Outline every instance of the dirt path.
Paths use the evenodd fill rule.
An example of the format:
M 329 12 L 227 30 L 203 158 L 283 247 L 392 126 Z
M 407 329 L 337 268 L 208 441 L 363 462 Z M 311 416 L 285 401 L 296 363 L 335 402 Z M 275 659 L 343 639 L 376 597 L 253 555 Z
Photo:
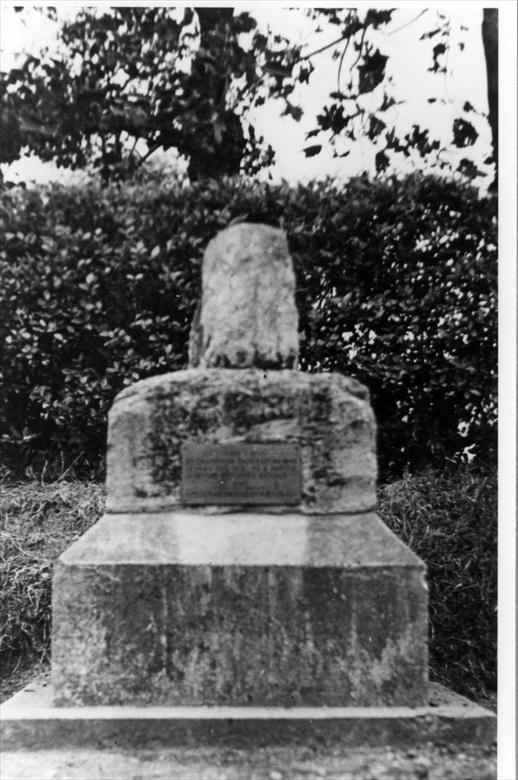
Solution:
M 310 780 L 324 778 L 328 780 L 494 780 L 496 776 L 496 752 L 492 749 L 470 748 L 463 749 L 435 748 L 402 751 L 383 748 L 365 748 L 347 751 L 341 748 L 316 751 L 301 747 L 294 748 L 284 747 L 248 751 L 229 749 L 184 749 L 130 752 L 96 751 L 43 751 L 8 753 L 2 757 L 1 780 Z

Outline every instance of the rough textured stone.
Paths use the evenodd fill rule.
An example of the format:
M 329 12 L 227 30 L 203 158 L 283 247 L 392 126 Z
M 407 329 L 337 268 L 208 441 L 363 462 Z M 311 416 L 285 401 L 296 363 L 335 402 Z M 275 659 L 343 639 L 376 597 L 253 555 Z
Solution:
M 295 305 L 295 279 L 285 234 L 282 230 L 265 225 L 243 223 L 232 226 L 221 232 L 209 243 L 204 256 L 202 271 L 202 292 L 201 305 L 191 331 L 189 362 L 191 366 L 210 367 L 242 368 L 255 366 L 268 369 L 296 368 L 298 349 L 298 317 Z
M 54 574 L 52 666 L 56 704 L 215 704 L 286 706 L 423 705 L 427 689 L 427 596 L 423 563 L 373 515 L 321 517 L 243 513 L 211 516 L 188 513 L 106 516 L 60 558 Z
M 375 484 L 377 472 L 375 450 L 375 424 L 366 389 L 356 381 L 337 374 L 312 375 L 290 370 L 267 372 L 256 370 L 209 369 L 205 370 L 190 369 L 156 377 L 136 383 L 119 394 L 109 414 L 107 469 L 107 511 L 152 511 L 180 506 L 181 446 L 183 442 L 199 443 L 276 442 L 296 443 L 300 446 L 302 470 L 302 499 L 298 510 L 309 513 L 358 512 L 371 510 L 376 504 Z M 204 511 L 224 511 L 225 507 L 209 508 Z

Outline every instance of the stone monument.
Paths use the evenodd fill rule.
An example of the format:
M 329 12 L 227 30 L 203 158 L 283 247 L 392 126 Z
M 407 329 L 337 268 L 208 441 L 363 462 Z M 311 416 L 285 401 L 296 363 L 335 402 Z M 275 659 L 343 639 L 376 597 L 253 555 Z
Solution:
M 264 225 L 237 224 L 220 233 L 207 247 L 203 265 L 201 307 L 190 337 L 190 368 L 138 382 L 118 395 L 109 415 L 107 466 L 107 514 L 57 564 L 54 586 L 52 663 L 54 692 L 58 704 L 305 705 L 421 705 L 427 696 L 427 598 L 424 564 L 380 522 L 376 514 L 375 424 L 365 386 L 338 374 L 308 374 L 297 371 L 298 340 L 294 274 L 284 232 Z
M 36 728 L 25 704 L 12 704 L 6 727 L 10 743 L 45 745 L 46 734 L 78 745 L 111 734 L 131 741 L 161 734 L 170 744 L 197 729 L 197 740 L 240 734 L 252 740 L 267 731 L 270 742 L 300 734 L 338 735 L 344 741 L 398 741 L 405 734 L 415 741 L 444 735 L 456 720 L 451 707 L 429 709 L 425 565 L 377 518 L 375 424 L 367 389 L 352 379 L 334 373 L 308 374 L 297 370 L 298 339 L 294 273 L 284 232 L 265 225 L 237 224 L 225 229 L 208 245 L 203 263 L 201 303 L 191 331 L 189 368 L 138 382 L 119 393 L 109 414 L 107 465 L 107 507 L 105 516 L 63 554 L 55 566 L 53 588 L 52 681 L 53 703 L 42 708 Z M 479 740 L 494 734 L 491 716 L 479 709 L 471 719 L 461 711 L 462 735 Z

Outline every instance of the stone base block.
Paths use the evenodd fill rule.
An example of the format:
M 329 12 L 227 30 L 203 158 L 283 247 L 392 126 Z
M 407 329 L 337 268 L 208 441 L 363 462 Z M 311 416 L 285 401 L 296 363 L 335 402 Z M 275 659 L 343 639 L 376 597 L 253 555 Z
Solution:
M 146 749 L 153 747 L 232 746 L 251 749 L 255 746 L 333 744 L 353 747 L 363 745 L 413 746 L 434 743 L 489 745 L 496 739 L 496 718 L 493 713 L 435 684 L 430 684 L 424 706 L 418 708 L 398 707 L 333 708 L 201 707 L 143 707 L 121 706 L 53 707 L 50 686 L 45 688 L 36 682 L 14 696 L 2 706 L 1 739 L 3 752 L 29 750 L 117 748 Z
M 165 513 L 159 514 L 107 515 L 61 556 L 55 570 L 53 593 L 52 671 L 56 705 L 131 705 L 340 706 L 423 705 L 427 692 L 427 594 L 424 565 L 374 514 L 317 516 L 240 513 L 210 516 L 191 513 Z
M 300 452 L 301 488 L 300 502 L 284 504 L 280 495 L 278 512 L 295 511 L 307 514 L 371 512 L 376 508 L 376 484 L 375 423 L 367 389 L 355 380 L 335 373 L 309 374 L 293 370 L 264 371 L 257 369 L 188 369 L 142 380 L 124 389 L 116 398 L 108 417 L 107 477 L 107 512 L 135 512 L 182 511 L 182 446 L 186 444 L 285 444 L 297 446 Z M 250 498 L 241 506 L 260 513 L 262 507 Z M 217 500 L 211 511 L 222 512 L 224 501 Z M 272 505 L 262 508 L 266 514 L 272 513 Z

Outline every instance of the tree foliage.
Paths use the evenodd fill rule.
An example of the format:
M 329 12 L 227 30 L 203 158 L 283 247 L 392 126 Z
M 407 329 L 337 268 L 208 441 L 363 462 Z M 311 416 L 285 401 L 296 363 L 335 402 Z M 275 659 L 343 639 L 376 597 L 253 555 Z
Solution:
M 0 197 L 0 292 L 2 357 L 0 387 L 3 460 L 21 468 L 60 456 L 96 463 L 104 454 L 106 413 L 119 389 L 139 379 L 186 366 L 188 330 L 199 293 L 200 259 L 209 240 L 233 220 L 258 221 L 285 227 L 295 264 L 301 339 L 301 368 L 308 371 L 338 371 L 355 377 L 369 386 L 379 427 L 378 444 L 383 475 L 446 457 L 457 457 L 464 448 L 487 459 L 494 443 L 496 408 L 496 203 L 493 198 L 479 199 L 475 189 L 432 177 L 372 182 L 361 176 L 342 188 L 325 182 L 304 187 L 253 185 L 230 180 L 203 182 L 188 186 L 151 180 L 142 184 L 32 190 L 6 189 Z
M 440 167 L 448 164 L 442 155 L 445 145 L 426 128 L 416 124 L 408 131 L 399 132 L 394 122 L 394 109 L 399 104 L 389 72 L 389 55 L 384 53 L 381 32 L 394 31 L 394 9 L 312 9 L 309 13 L 318 29 L 335 30 L 338 37 L 312 52 L 280 35 L 262 32 L 251 15 L 228 8 L 141 8 L 119 7 L 107 11 L 83 8 L 73 20 L 61 24 L 58 49 L 27 57 L 20 67 L 0 75 L 3 96 L 0 105 L 0 162 L 11 162 L 27 151 L 70 168 L 94 167 L 106 180 L 131 175 L 156 149 L 175 149 L 188 159 L 191 181 L 204 176 L 214 178 L 244 170 L 251 174 L 273 162 L 273 150 L 248 122 L 249 110 L 271 98 L 281 99 L 285 114 L 299 121 L 304 111 L 294 98 L 295 87 L 311 80 L 316 55 L 332 47 L 337 61 L 337 89 L 328 84 L 328 97 L 307 136 L 306 156 L 318 155 L 324 144 L 331 144 L 336 156 L 347 156 L 359 138 L 367 137 L 375 146 L 375 168 L 380 173 L 387 171 L 397 157 L 420 157 Z M 452 24 L 444 14 L 430 17 L 430 28 L 421 36 L 432 73 L 446 74 Z M 490 119 L 496 158 L 497 118 L 497 57 L 496 16 L 485 13 L 483 29 L 490 90 Z M 475 109 L 467 100 L 460 115 L 453 120 L 451 145 L 460 149 L 471 147 L 479 137 L 473 121 Z M 458 162 L 458 171 L 470 179 L 482 173 L 468 155 Z M 446 101 L 431 95 L 428 102 Z
M 414 153 L 441 169 L 447 168 L 449 164 L 443 155 L 445 144 L 438 138 L 434 138 L 429 128 L 414 124 L 411 130 L 403 135 L 398 131 L 393 119 L 395 109 L 401 102 L 397 97 L 394 82 L 388 71 L 389 57 L 380 50 L 383 38 L 375 34 L 379 31 L 394 33 L 394 9 L 378 10 L 336 9 L 314 9 L 310 13 L 317 20 L 323 16 L 341 35 L 330 44 L 339 63 L 337 69 L 337 89 L 329 93 L 329 97 L 317 119 L 316 127 L 307 134 L 307 139 L 322 137 L 335 148 L 335 156 L 347 156 L 359 138 L 366 137 L 376 145 L 375 166 L 377 172 L 383 173 L 390 167 L 397 155 L 409 156 Z M 485 12 L 482 28 L 490 89 L 489 120 L 492 131 L 494 158 L 493 163 L 497 160 L 498 114 L 498 68 L 497 10 L 489 14 Z M 421 36 L 420 40 L 431 49 L 429 71 L 446 77 L 448 56 L 451 48 L 451 22 L 444 13 L 423 10 L 409 24 L 413 23 L 425 13 L 432 16 L 429 27 Z M 471 120 L 477 112 L 467 100 L 460 115 L 453 119 L 451 144 L 460 149 L 473 146 L 479 136 Z M 470 158 L 461 158 L 456 170 L 470 180 L 482 174 Z M 321 150 L 322 144 L 313 143 L 305 149 L 306 156 L 313 156 Z M 447 103 L 446 99 L 430 95 L 427 99 L 429 103 Z
M 128 176 L 157 149 L 175 149 L 190 160 L 190 179 L 237 173 L 243 158 L 245 170 L 250 173 L 271 161 L 273 152 L 249 125 L 245 130 L 241 117 L 252 103 L 264 101 L 270 90 L 281 96 L 288 89 L 289 71 L 286 60 L 290 55 L 286 40 L 257 32 L 255 20 L 247 13 L 234 14 L 232 8 L 175 9 L 150 7 L 117 7 L 106 11 L 86 8 L 59 28 L 59 52 L 46 48 L 38 57 L 28 56 L 20 67 L 0 75 L 2 88 L 1 121 L 5 139 L 0 148 L 0 161 L 11 162 L 27 149 L 42 158 L 73 169 L 89 166 L 100 171 L 105 180 Z M 247 48 L 241 42 L 247 36 L 252 40 Z

